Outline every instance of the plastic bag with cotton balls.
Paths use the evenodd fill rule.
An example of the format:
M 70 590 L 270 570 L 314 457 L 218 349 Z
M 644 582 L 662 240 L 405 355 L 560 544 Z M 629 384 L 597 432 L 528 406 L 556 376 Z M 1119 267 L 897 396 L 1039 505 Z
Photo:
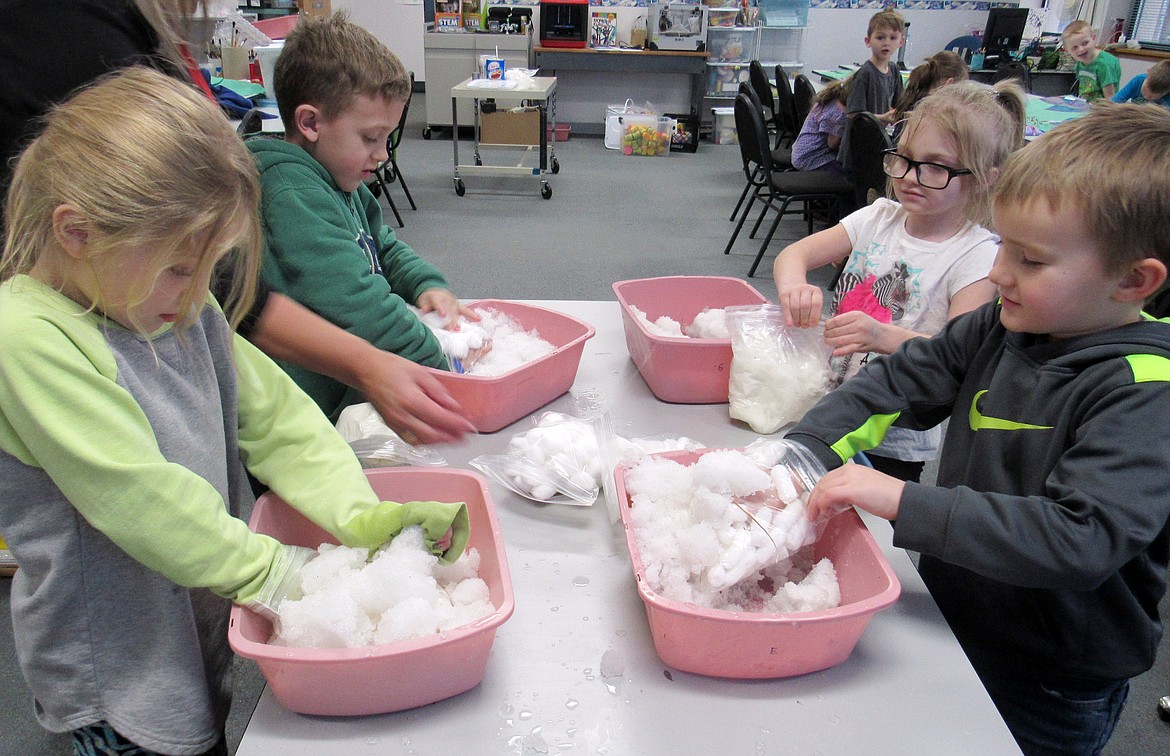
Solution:
M 786 327 L 782 309 L 776 304 L 726 307 L 726 313 L 732 348 L 732 360 L 729 373 L 729 413 L 732 418 L 744 421 L 756 432 L 765 435 L 773 433 L 788 424 L 796 422 L 830 389 L 832 377 L 830 363 L 831 351 L 825 343 L 823 322 L 812 328 Z
M 362 466 L 368 468 L 394 466 L 444 466 L 448 463 L 441 455 L 426 447 L 413 446 L 402 439 L 387 425 L 370 402 L 348 406 L 340 413 L 335 427 L 344 440 L 350 445 Z
M 697 489 L 704 489 L 710 493 L 698 496 L 699 506 L 709 507 L 725 526 L 719 536 L 721 547 L 718 563 L 707 568 L 704 577 L 711 589 L 722 590 L 758 574 L 764 568 L 789 560 L 803 548 L 816 542 L 823 532 L 828 518 L 808 519 L 806 507 L 809 493 L 825 471 L 819 460 L 798 445 L 790 442 L 778 441 L 771 454 L 761 449 L 751 449 L 708 452 L 692 468 Z M 717 511 L 721 506 L 727 509 L 722 514 Z
M 589 506 L 595 501 L 600 491 L 601 463 L 595 422 L 548 410 L 535 419 L 535 428 L 512 436 L 506 455 L 480 455 L 469 463 L 488 477 L 525 498 L 546 503 L 562 503 Z

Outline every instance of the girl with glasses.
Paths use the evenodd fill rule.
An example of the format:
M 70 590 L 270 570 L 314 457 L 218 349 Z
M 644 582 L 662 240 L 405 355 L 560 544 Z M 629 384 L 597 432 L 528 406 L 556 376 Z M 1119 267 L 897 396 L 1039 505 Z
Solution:
M 1006 80 L 993 88 L 971 82 L 949 83 L 923 99 L 907 118 L 899 146 L 884 156 L 884 166 L 896 201 L 882 198 L 846 217 L 841 223 L 788 246 L 775 260 L 774 273 L 780 303 L 790 326 L 811 327 L 821 322 L 825 294 L 819 286 L 808 283 L 807 273 L 830 263 L 844 263 L 824 326 L 826 343 L 832 348 L 839 381 L 853 376 L 876 355 L 893 353 L 908 339 L 936 334 L 951 319 L 991 301 L 996 289 L 987 279 L 997 251 L 997 239 L 986 227 L 990 219 L 989 191 L 1005 158 L 1023 144 L 1024 94 L 1017 84 Z M 892 427 L 881 446 L 867 453 L 875 468 L 905 480 L 918 480 L 926 461 L 934 457 L 942 437 L 938 427 L 924 432 Z

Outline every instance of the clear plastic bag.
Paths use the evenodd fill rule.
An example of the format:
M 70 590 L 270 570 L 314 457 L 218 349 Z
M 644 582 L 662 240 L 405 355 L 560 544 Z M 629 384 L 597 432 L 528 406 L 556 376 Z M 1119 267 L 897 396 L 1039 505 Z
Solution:
M 599 494 L 602 467 L 595 422 L 552 411 L 541 413 L 536 420 L 535 427 L 512 437 L 506 455 L 481 455 L 471 460 L 470 464 L 491 479 L 520 495 L 535 501 L 550 503 L 562 503 L 587 506 L 594 502 Z
M 387 426 L 372 404 L 367 402 L 346 407 L 340 414 L 336 426 L 339 433 L 350 445 L 363 467 L 406 466 L 444 466 L 448 463 L 440 454 L 424 446 L 413 446 L 406 442 Z
M 731 339 L 733 356 L 729 374 L 729 411 L 731 418 L 746 421 L 755 432 L 766 435 L 775 432 L 785 425 L 796 422 L 829 390 L 832 375 L 830 365 L 831 351 L 824 342 L 823 324 L 810 328 L 786 327 L 782 310 L 777 304 L 726 307 L 726 316 Z

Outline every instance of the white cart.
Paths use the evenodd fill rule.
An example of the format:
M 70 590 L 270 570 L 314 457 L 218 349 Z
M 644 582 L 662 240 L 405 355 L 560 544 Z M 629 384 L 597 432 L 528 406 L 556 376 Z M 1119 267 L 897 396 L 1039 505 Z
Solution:
M 462 176 L 479 176 L 536 178 L 539 182 L 541 196 L 546 199 L 552 198 L 552 189 L 545 177 L 548 172 L 559 173 L 559 164 L 548 136 L 548 126 L 555 133 L 555 107 L 551 107 L 557 84 L 557 77 L 534 77 L 521 83 L 509 81 L 501 82 L 469 78 L 451 88 L 455 191 L 458 196 L 464 196 L 466 189 Z M 538 144 L 498 144 L 481 142 L 481 100 L 493 100 L 504 109 L 527 102 L 536 106 L 541 113 Z M 459 139 L 458 104 L 461 99 L 472 101 L 475 121 L 474 163 L 461 165 L 459 158 Z M 520 151 L 519 159 L 508 163 L 484 164 L 483 151 L 504 153 Z

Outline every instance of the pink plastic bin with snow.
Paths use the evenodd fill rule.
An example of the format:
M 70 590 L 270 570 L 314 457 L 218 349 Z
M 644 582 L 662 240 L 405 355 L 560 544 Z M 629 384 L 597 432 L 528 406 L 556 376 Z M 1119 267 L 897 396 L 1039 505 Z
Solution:
M 631 359 L 655 396 L 666 402 L 693 404 L 728 402 L 729 371 L 732 357 L 731 339 L 705 339 L 666 337 L 652 334 L 629 308 L 633 306 L 645 313 L 652 322 L 665 315 L 686 328 L 704 309 L 721 309 L 732 306 L 763 304 L 768 300 L 746 282 L 735 278 L 703 276 L 668 276 L 615 282 L 612 287 L 621 306 L 627 347 Z
M 537 306 L 515 302 L 488 299 L 469 303 L 472 309 L 493 311 L 512 317 L 524 330 L 533 331 L 556 348 L 552 353 L 498 376 L 476 376 L 437 370 L 432 371 L 461 405 L 466 416 L 480 433 L 494 432 L 528 415 L 568 391 L 575 380 L 585 342 L 595 334 L 595 329 L 587 323 L 568 315 Z
M 734 612 L 708 609 L 662 597 L 647 587 L 630 515 L 631 505 L 625 486 L 625 467 L 618 467 L 615 478 L 622 519 L 639 593 L 646 609 L 654 646 L 662 661 L 679 670 L 715 677 L 746 679 L 787 677 L 823 670 L 847 660 L 874 613 L 893 604 L 900 594 L 900 582 L 858 514 L 852 509 L 831 519 L 820 539 L 813 546 L 815 559 L 827 557 L 834 563 L 841 592 L 841 605 L 835 609 L 789 614 Z M 688 464 L 693 463 L 705 450 L 694 452 L 671 452 L 653 455 Z
M 435 470 L 404 467 L 365 471 L 374 490 L 382 500 L 408 501 L 413 500 L 460 501 L 467 503 L 471 529 L 469 546 L 477 549 L 482 557 L 478 576 L 486 582 L 495 612 L 474 622 L 433 636 L 372 647 L 336 649 L 292 648 L 268 644 L 273 629 L 267 620 L 237 605 L 232 609 L 228 634 L 230 645 L 238 655 L 255 660 L 278 701 L 289 710 L 305 714 L 333 716 L 364 715 L 399 711 L 435 702 L 472 689 L 482 680 L 497 628 L 513 614 L 514 600 L 504 544 L 486 482 L 473 472 L 450 469 Z M 322 542 L 338 542 L 270 491 L 258 498 L 249 527 L 288 544 L 317 548 Z

